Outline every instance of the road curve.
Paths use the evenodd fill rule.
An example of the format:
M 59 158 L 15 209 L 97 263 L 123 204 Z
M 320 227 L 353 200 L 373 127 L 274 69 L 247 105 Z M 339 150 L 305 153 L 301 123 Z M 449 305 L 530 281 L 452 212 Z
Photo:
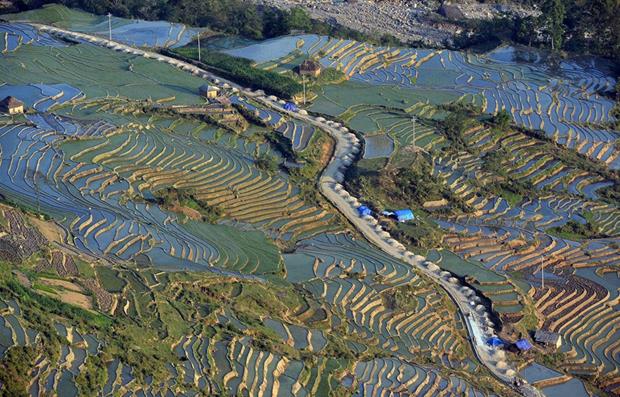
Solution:
M 62 37 L 80 40 L 112 49 L 168 63 L 197 76 L 207 79 L 220 86 L 226 84 L 230 87 L 238 89 L 262 104 L 294 118 L 301 120 L 324 130 L 336 141 L 333 155 L 329 163 L 325 168 L 319 180 L 319 190 L 351 223 L 367 240 L 386 253 L 397 259 L 413 266 L 437 283 L 446 291 L 458 308 L 467 327 L 470 342 L 476 355 L 482 364 L 486 366 L 495 377 L 525 396 L 542 396 L 542 392 L 527 383 L 516 390 L 512 384 L 515 376 L 514 369 L 505 362 L 504 352 L 487 346 L 486 339 L 491 336 L 493 331 L 489 327 L 489 314 L 483 310 L 476 310 L 478 298 L 472 297 L 471 290 L 461 285 L 447 272 L 442 272 L 439 267 L 429 262 L 423 257 L 407 251 L 405 247 L 376 225 L 377 221 L 371 217 L 360 218 L 356 209 L 358 201 L 342 188 L 343 174 L 359 151 L 359 139 L 339 123 L 297 112 L 291 112 L 282 108 L 282 102 L 273 97 L 268 98 L 260 91 L 254 92 L 213 74 L 195 65 L 157 53 L 136 48 L 100 37 L 40 24 L 29 23 L 40 30 Z

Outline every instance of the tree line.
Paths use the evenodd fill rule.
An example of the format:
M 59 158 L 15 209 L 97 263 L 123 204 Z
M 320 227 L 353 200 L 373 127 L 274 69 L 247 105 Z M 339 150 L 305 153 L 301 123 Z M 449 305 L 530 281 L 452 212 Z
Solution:
M 404 44 L 390 35 L 372 35 L 363 33 L 336 23 L 328 23 L 312 19 L 306 11 L 300 8 L 293 8 L 289 10 L 281 10 L 274 7 L 254 4 L 248 1 L 238 0 L 14 0 L 14 6 L 20 11 L 38 8 L 48 3 L 59 3 L 72 8 L 77 8 L 99 15 L 103 15 L 109 12 L 118 17 L 135 18 L 150 20 L 164 20 L 184 23 L 191 26 L 207 27 L 219 32 L 238 35 L 257 40 L 285 35 L 297 30 L 307 32 L 368 42 L 383 45 L 393 45 Z
M 527 45 L 565 51 L 603 56 L 620 63 L 620 0 L 516 0 L 514 1 L 531 7 L 537 7 L 541 15 L 521 18 L 500 18 L 488 21 L 467 22 L 465 31 L 455 41 L 455 47 L 464 47 L 486 43 L 495 43 L 503 41 L 511 41 Z

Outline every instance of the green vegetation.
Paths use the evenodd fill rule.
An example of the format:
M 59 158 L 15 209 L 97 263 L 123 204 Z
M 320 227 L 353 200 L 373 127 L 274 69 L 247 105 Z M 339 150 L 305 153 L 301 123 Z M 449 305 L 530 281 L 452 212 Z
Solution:
M 179 189 L 172 187 L 168 187 L 168 188 L 156 191 L 154 194 L 159 204 L 171 210 L 176 210 L 178 206 L 189 208 L 198 212 L 202 217 L 202 221 L 212 224 L 215 224 L 223 215 L 223 210 L 218 206 L 213 206 L 209 205 L 204 201 L 196 198 L 196 193 L 191 189 Z
M 36 357 L 35 349 L 31 347 L 17 347 L 9 350 L 0 362 L 0 397 L 26 397 L 30 395 L 27 391 L 30 379 L 30 372 Z
M 428 250 L 441 244 L 443 233 L 434 223 L 418 210 L 416 213 L 416 220 L 405 223 L 394 222 L 386 224 L 386 228 L 393 237 L 404 244 L 415 252 L 425 255 Z
M 426 201 L 447 198 L 451 195 L 437 179 L 432 176 L 429 160 L 423 155 L 417 154 L 413 162 L 409 167 L 399 168 L 388 166 L 380 170 L 364 168 L 365 162 L 352 167 L 348 170 L 346 182 L 349 189 L 365 199 L 373 197 L 377 198 L 377 207 L 393 206 L 399 204 L 411 204 L 420 208 Z
M 121 292 L 125 286 L 125 281 L 118 277 L 118 272 L 110 267 L 104 266 L 97 266 L 96 271 L 99 281 L 103 288 L 109 292 Z
M 541 11 L 540 16 L 510 19 L 505 17 L 488 21 L 474 21 L 467 23 L 467 27 L 455 42 L 455 46 L 462 48 L 474 46 L 489 45 L 493 46 L 499 43 L 512 41 L 532 46 L 546 47 L 555 50 L 562 50 L 585 54 L 601 55 L 617 61 L 620 57 L 620 4 L 616 1 L 603 1 L 547 0 L 542 1 L 526 0 L 517 0 L 529 6 L 536 5 Z
M 256 166 L 261 170 L 265 171 L 269 173 L 274 174 L 278 171 L 279 163 L 277 159 L 273 156 L 266 154 L 261 154 L 255 161 Z
M 236 57 L 221 53 L 212 51 L 207 51 L 202 54 L 202 63 L 206 68 L 216 72 L 223 77 L 230 79 L 244 86 L 256 89 L 261 89 L 270 94 L 289 98 L 302 91 L 302 85 L 291 78 L 272 71 L 267 71 L 253 67 L 252 61 L 244 58 Z M 178 55 L 196 60 L 198 59 L 198 53 L 197 48 L 186 47 L 172 51 L 172 55 Z
M 597 228 L 590 220 L 585 223 L 581 223 L 571 220 L 562 226 L 551 228 L 546 230 L 547 233 L 561 237 L 570 240 L 576 240 L 604 238 L 609 237 L 609 236 L 599 232 Z
M 311 19 L 308 13 L 300 7 L 294 7 L 289 10 L 283 10 L 272 7 L 248 3 L 241 0 L 131 0 L 20 0 L 12 2 L 18 11 L 32 10 L 50 3 L 59 3 L 69 7 L 78 8 L 99 15 L 104 15 L 110 12 L 115 16 L 151 20 L 165 20 L 184 23 L 191 26 L 206 27 L 216 31 L 243 36 L 254 39 L 264 39 L 288 34 L 294 31 L 299 31 L 372 42 L 383 45 L 396 45 L 402 42 L 390 35 L 366 34 L 339 24 Z M 45 18 L 44 23 L 62 22 L 55 19 Z
M 495 115 L 492 118 L 491 122 L 497 126 L 500 130 L 506 130 L 512 122 L 512 118 L 509 112 L 503 109 Z
M 316 84 L 322 85 L 323 84 L 332 84 L 342 82 L 345 78 L 345 74 L 341 71 L 333 67 L 329 67 L 322 70 L 320 75 L 316 80 Z

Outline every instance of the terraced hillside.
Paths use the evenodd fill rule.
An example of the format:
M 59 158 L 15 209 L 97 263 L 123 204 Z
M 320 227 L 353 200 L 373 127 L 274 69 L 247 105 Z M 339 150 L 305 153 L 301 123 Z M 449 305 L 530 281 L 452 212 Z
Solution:
M 12 95 L 26 103 L 25 115 L 0 115 L 0 343 L 0 390 L 10 395 L 79 395 L 168 396 L 172 395 L 315 396 L 373 395 L 390 392 L 423 395 L 516 395 L 479 363 L 471 348 L 466 323 L 447 293 L 424 275 L 361 239 L 315 189 L 317 175 L 329 160 L 334 144 L 322 129 L 266 105 L 262 99 L 222 83 L 219 101 L 208 101 L 197 94 L 205 79 L 148 57 L 98 47 L 85 41 L 47 36 L 22 23 L 1 25 L 19 40 L 0 56 L 0 95 Z M 82 13 L 52 14 L 66 9 L 54 6 L 44 9 L 51 21 L 65 18 L 68 27 L 83 24 L 83 31 L 95 31 L 101 21 Z M 157 43 L 167 40 L 168 32 L 152 31 Z M 234 116 L 238 130 L 221 121 Z M 127 25 L 115 20 L 115 32 Z M 209 116 L 216 110 L 223 114 L 220 119 Z
M 543 393 L 573 392 L 584 397 L 588 393 L 581 383 L 613 395 L 618 394 L 618 301 L 619 231 L 618 180 L 618 131 L 614 130 L 613 94 L 616 81 L 610 64 L 600 59 L 563 59 L 555 63 L 547 54 L 523 48 L 501 47 L 485 55 L 441 50 L 378 47 L 354 41 L 302 34 L 227 50 L 229 54 L 251 58 L 260 67 L 288 74 L 305 57 L 319 61 L 324 68 L 337 68 L 349 78 L 347 82 L 312 87 L 317 94 L 309 110 L 338 119 L 364 139 L 363 158 L 346 177 L 360 179 L 343 183 L 357 201 L 371 205 L 380 228 L 402 236 L 410 249 L 428 253 L 428 258 L 473 289 L 483 305 L 493 310 L 496 331 L 511 343 L 540 328 L 559 333 L 564 341 L 553 363 L 552 350 L 535 347 L 533 354 L 516 355 L 508 352 L 508 357 L 529 366 L 533 360 L 555 368 L 560 375 L 548 384 L 542 381 Z M 286 259 L 299 269 L 288 278 L 337 277 L 348 269 L 363 275 L 366 268 L 333 255 L 325 244 L 314 242 L 298 252 L 311 251 L 316 259 L 299 256 Z M 414 208 L 417 219 L 409 225 L 397 225 L 379 215 L 382 209 Z M 323 280 L 316 288 L 320 294 L 342 301 L 345 291 L 363 287 L 333 285 Z M 416 180 L 406 179 L 428 170 L 430 176 Z M 433 231 L 439 239 L 425 239 Z M 433 245 L 422 245 L 426 241 L 439 241 Z
M 59 4 L 49 4 L 42 8 L 18 14 L 8 14 L 3 17 L 10 21 L 26 21 L 39 22 L 81 32 L 94 34 L 104 37 L 108 37 L 109 31 L 109 22 L 112 29 L 112 35 L 115 40 L 127 44 L 139 47 L 173 47 L 182 46 L 195 39 L 200 32 L 205 29 L 192 28 L 180 23 L 173 23 L 165 21 L 150 21 L 112 17 L 108 22 L 108 17 L 94 15 L 75 9 L 71 9 Z
M 297 37 L 288 37 L 229 51 L 231 53 L 252 59 L 258 62 L 277 61 L 278 54 L 286 62 L 289 52 L 294 50 L 316 59 L 325 67 L 332 67 L 341 71 L 353 82 L 367 86 L 371 89 L 353 95 L 358 86 L 351 84 L 348 90 L 328 86 L 312 109 L 330 114 L 338 109 L 342 112 L 353 106 L 392 100 L 390 105 L 406 109 L 406 101 L 419 95 L 435 103 L 444 101 L 446 97 L 455 97 L 464 103 L 470 103 L 484 111 L 493 114 L 506 109 L 518 125 L 541 131 L 555 142 L 606 164 L 613 169 L 620 167 L 619 155 L 614 143 L 618 138 L 618 133 L 605 125 L 614 120 L 610 113 L 613 103 L 605 94 L 613 91 L 615 81 L 598 65 L 586 62 L 562 61 L 553 73 L 544 66 L 545 59 L 538 53 L 504 46 L 484 56 L 441 50 L 377 47 L 356 41 L 309 35 Z M 372 98 L 372 92 L 376 89 L 384 98 Z M 404 89 L 409 95 L 391 91 L 391 88 Z M 330 103 L 338 105 L 329 110 Z

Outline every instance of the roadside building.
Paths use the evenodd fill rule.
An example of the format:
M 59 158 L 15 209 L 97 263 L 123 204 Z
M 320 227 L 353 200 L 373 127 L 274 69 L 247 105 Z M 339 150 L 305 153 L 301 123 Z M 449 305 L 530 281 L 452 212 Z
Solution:
M 11 114 L 11 115 L 24 113 L 24 103 L 12 96 L 8 96 L 1 101 L 0 102 L 0 112 Z
M 553 347 L 557 349 L 561 347 L 562 343 L 561 335 L 557 333 L 552 332 L 545 330 L 538 330 L 535 332 L 534 339 L 535 341 L 545 346 Z
M 365 205 L 360 205 L 357 209 L 358 213 L 360 217 L 368 216 L 372 215 L 372 210 L 368 207 Z
M 218 97 L 220 89 L 217 87 L 206 84 L 200 87 L 199 90 L 200 95 L 208 99 L 214 99 Z
M 319 76 L 321 72 L 321 68 L 320 64 L 316 61 L 308 59 L 302 62 L 299 67 L 299 74 L 303 76 L 305 75 L 308 76 L 317 77 Z

